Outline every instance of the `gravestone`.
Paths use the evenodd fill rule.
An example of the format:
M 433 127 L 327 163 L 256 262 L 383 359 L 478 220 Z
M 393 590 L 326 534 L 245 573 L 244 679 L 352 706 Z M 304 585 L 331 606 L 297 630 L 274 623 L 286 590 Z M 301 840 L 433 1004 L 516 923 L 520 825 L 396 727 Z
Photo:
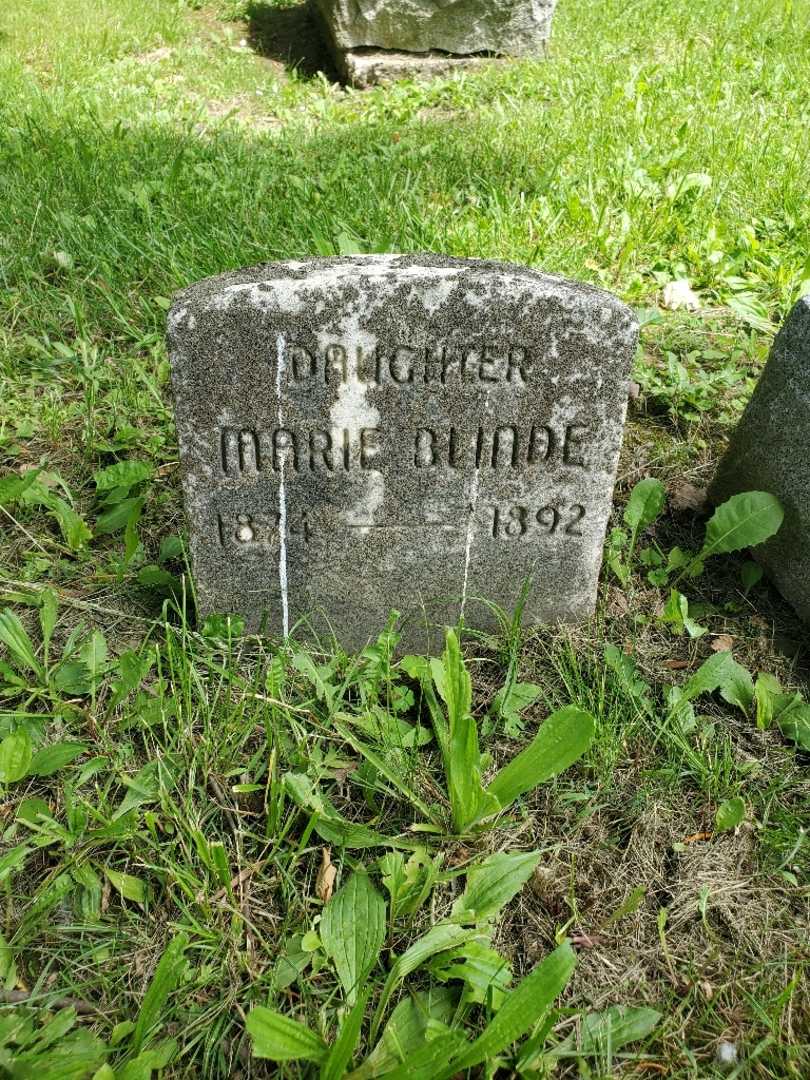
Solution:
M 239 613 L 252 628 L 284 633 L 305 616 L 318 633 L 331 629 L 346 647 L 361 647 L 383 627 L 392 608 L 406 617 L 405 645 L 411 650 L 439 642 L 434 626 L 465 617 L 468 624 L 493 625 L 494 617 L 478 596 L 511 609 L 527 576 L 533 580 L 525 614 L 534 621 L 578 621 L 592 612 L 625 415 L 629 368 L 638 333 L 630 309 L 602 290 L 512 265 L 432 256 L 379 255 L 267 264 L 201 281 L 178 294 L 169 316 L 169 339 L 186 508 L 191 525 L 191 548 L 200 612 Z
M 775 340 L 768 360 L 750 401 L 733 435 L 710 490 L 711 500 L 721 502 L 740 491 L 757 490 L 770 492 L 780 500 L 785 514 L 781 528 L 772 538 L 751 550 L 780 591 L 805 621 L 810 622 L 810 297 L 810 293 L 797 302 Z
M 476 65 L 480 56 L 535 56 L 541 54 L 549 37 L 556 0 L 313 0 L 314 13 L 324 30 L 342 76 L 353 84 L 362 86 L 415 74 L 444 74 L 453 67 Z

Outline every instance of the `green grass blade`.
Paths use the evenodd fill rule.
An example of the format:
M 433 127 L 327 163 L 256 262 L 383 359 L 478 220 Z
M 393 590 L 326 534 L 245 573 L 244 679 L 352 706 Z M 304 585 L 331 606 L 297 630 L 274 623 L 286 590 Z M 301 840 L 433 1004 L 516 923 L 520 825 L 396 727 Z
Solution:
M 385 936 L 386 924 L 386 904 L 380 893 L 375 889 L 366 873 L 358 872 L 329 900 L 324 909 L 320 925 L 320 936 L 325 952 L 333 962 L 349 1003 L 355 1004 L 358 989 L 378 960 Z
M 498 812 L 498 805 L 488 798 L 481 781 L 480 753 L 476 723 L 471 713 L 471 680 L 462 656 L 457 636 L 451 628 L 446 631 L 446 645 L 440 665 L 433 664 L 434 679 L 437 688 L 447 707 L 449 735 L 445 766 L 454 830 L 458 833 L 463 833 L 484 816 Z
M 356 736 L 345 724 L 334 718 L 333 722 L 336 729 L 355 751 L 360 754 L 383 776 L 424 816 L 426 820 L 436 824 L 436 817 L 432 810 L 404 780 L 397 772 L 386 764 L 385 760 L 370 747 Z
M 456 1073 L 493 1059 L 533 1027 L 568 983 L 577 961 L 570 943 L 564 942 L 547 957 L 506 996 L 498 1012 L 482 1034 L 469 1048 L 437 1074 L 435 1080 L 446 1080 Z
M 320 1080 L 341 1080 L 350 1064 L 353 1053 L 359 1040 L 365 1009 L 369 994 L 369 990 L 365 989 L 358 997 L 355 1004 L 343 1021 L 339 1034 L 322 1065 L 320 1072 Z
M 510 805 L 516 798 L 563 771 L 584 754 L 593 740 L 595 725 L 594 718 L 584 710 L 572 705 L 558 710 L 545 721 L 532 742 L 497 774 L 487 789 L 504 808 Z
M 452 917 L 458 921 L 480 923 L 485 920 L 493 920 L 522 887 L 532 874 L 540 859 L 540 851 L 524 853 L 496 852 L 468 871 L 464 893 L 455 902 L 452 909 Z
M 460 1031 L 451 1030 L 425 1043 L 411 1054 L 406 1062 L 392 1072 L 385 1074 L 385 1080 L 434 1080 L 448 1060 L 452 1060 L 460 1056 L 469 1044 Z
M 662 482 L 656 478 L 648 477 L 638 482 L 633 489 L 628 500 L 624 513 L 624 521 L 633 531 L 634 535 L 654 522 L 662 511 L 666 497 L 666 489 Z
M 647 1007 L 621 1007 L 611 1006 L 603 1011 L 588 1013 L 582 1018 L 578 1040 L 573 1032 L 560 1044 L 549 1052 L 552 1058 L 604 1055 L 608 1047 L 613 1054 L 629 1043 L 646 1038 L 661 1020 L 662 1014 L 657 1010 Z
M 715 815 L 715 827 L 718 832 L 734 829 L 745 819 L 746 805 L 742 797 L 738 796 L 720 803 Z
M 805 750 L 810 750 L 810 705 L 803 702 L 797 702 L 787 708 L 777 716 L 776 723 L 784 737 L 792 741 Z
M 308 1027 L 264 1006 L 255 1006 L 246 1017 L 246 1028 L 252 1039 L 252 1056 L 276 1061 L 303 1060 L 321 1062 L 327 1054 L 327 1047 L 322 1038 Z
M 784 513 L 777 498 L 766 492 L 751 491 L 737 494 L 718 507 L 707 525 L 703 548 L 698 557 L 702 560 L 715 554 L 731 552 L 758 545 L 776 533 L 782 524 Z
M 438 660 L 431 661 L 422 656 L 409 655 L 402 658 L 399 666 L 413 679 L 419 682 L 424 700 L 428 707 L 434 732 L 444 760 L 448 753 L 449 732 L 446 719 L 436 694 L 434 682 L 433 664 L 441 665 Z
M 624 521 L 630 527 L 631 535 L 627 553 L 627 562 L 629 563 L 635 549 L 639 533 L 654 522 L 662 512 L 666 498 L 666 488 L 660 480 L 649 476 L 636 484 L 632 491 L 624 512 Z
M 417 841 L 399 839 L 388 837 L 362 824 L 351 822 L 342 816 L 327 798 L 319 793 L 305 774 L 286 773 L 283 778 L 284 790 L 300 808 L 316 815 L 314 827 L 319 836 L 334 846 L 352 849 L 359 849 L 386 846 L 411 850 L 419 846 Z
M 477 928 L 472 929 L 449 923 L 442 923 L 435 926 L 397 958 L 390 971 L 382 992 L 371 1026 L 371 1038 L 374 1039 L 392 994 L 399 983 L 433 956 L 476 939 L 487 941 L 488 937 Z
M 0 614 L 0 642 L 6 645 L 16 662 L 31 671 L 40 679 L 44 679 L 44 672 L 42 666 L 36 657 L 34 647 L 19 618 L 10 608 L 6 608 Z
M 429 990 L 416 992 L 402 998 L 393 1011 L 377 1044 L 360 1066 L 350 1074 L 352 1080 L 367 1080 L 390 1072 L 411 1059 L 412 1055 L 427 1041 L 428 1028 L 435 1030 L 440 1025 L 447 1025 L 451 1020 L 458 1005 L 458 993 L 446 987 L 432 986 Z
M 688 679 L 681 689 L 682 698 L 690 701 L 702 694 L 720 691 L 722 697 L 731 704 L 735 705 L 747 713 L 754 701 L 755 692 L 753 681 L 748 671 L 734 659 L 730 651 L 722 651 L 714 654 Z
M 30 737 L 25 729 L 21 728 L 5 737 L 0 744 L 0 784 L 14 783 L 23 779 L 28 775 L 32 761 L 33 751 Z
M 3 477 L 0 481 L 0 506 L 12 505 L 36 480 L 42 469 L 32 469 L 21 475 L 14 475 Z
M 180 933 L 170 942 L 158 964 L 151 982 L 144 997 L 133 1034 L 133 1049 L 137 1053 L 141 1050 L 150 1032 L 157 1026 L 162 1011 L 170 995 L 177 985 L 185 968 L 185 951 L 188 945 L 188 936 L 184 933 Z
M 27 843 L 21 843 L 6 851 L 0 858 L 0 885 L 15 871 L 21 868 L 25 862 L 32 849 Z
M 69 764 L 88 749 L 88 744 L 64 740 L 54 743 L 37 751 L 31 759 L 29 770 L 32 776 L 49 777 L 60 769 Z

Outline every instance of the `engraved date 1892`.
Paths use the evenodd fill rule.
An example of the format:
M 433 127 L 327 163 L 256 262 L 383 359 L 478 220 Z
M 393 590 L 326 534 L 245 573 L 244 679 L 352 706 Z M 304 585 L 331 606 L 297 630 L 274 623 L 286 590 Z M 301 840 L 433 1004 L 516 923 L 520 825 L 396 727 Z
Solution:
M 521 505 L 495 506 L 491 507 L 491 534 L 493 538 L 515 539 L 532 535 L 561 535 L 578 537 L 583 535 L 580 525 L 586 515 L 586 509 L 581 503 L 570 505 L 546 505 L 537 509 Z

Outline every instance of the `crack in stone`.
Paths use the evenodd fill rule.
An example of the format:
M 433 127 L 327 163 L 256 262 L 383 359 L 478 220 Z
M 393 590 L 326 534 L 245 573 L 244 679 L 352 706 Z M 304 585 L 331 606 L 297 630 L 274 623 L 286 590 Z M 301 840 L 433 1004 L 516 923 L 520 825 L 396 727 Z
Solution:
M 289 635 L 289 609 L 287 555 L 287 512 L 285 474 L 285 455 L 280 455 L 279 486 L 279 576 L 282 610 L 282 624 L 284 638 Z M 282 381 L 286 366 L 285 338 L 280 332 L 277 336 L 277 359 L 276 382 L 277 406 L 277 422 L 279 430 L 284 427 L 282 400 Z

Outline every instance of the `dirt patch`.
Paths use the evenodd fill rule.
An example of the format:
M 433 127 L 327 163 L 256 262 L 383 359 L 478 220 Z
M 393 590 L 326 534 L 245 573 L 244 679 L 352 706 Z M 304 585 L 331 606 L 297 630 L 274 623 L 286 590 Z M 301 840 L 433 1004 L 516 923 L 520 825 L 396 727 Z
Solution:
M 261 105 L 261 99 L 248 94 L 240 94 L 232 98 L 219 101 L 215 100 L 206 102 L 206 111 L 211 120 L 218 123 L 232 118 L 244 128 L 259 134 L 270 131 L 277 130 L 283 126 L 283 122 L 279 117 L 265 114 L 257 111 L 257 105 Z
M 766 878 L 757 867 L 755 831 L 748 825 L 733 833 L 712 835 L 686 798 L 680 803 L 649 805 L 628 828 L 613 809 L 600 810 L 589 819 L 576 837 L 566 837 L 544 858 L 508 922 L 501 927 L 501 946 L 515 958 L 517 968 L 528 968 L 552 948 L 563 926 L 577 948 L 579 961 L 570 991 L 577 1006 L 598 1009 L 611 1005 L 662 1005 L 662 984 L 679 998 L 693 990 L 708 999 L 753 965 L 762 965 L 762 994 L 770 982 L 783 988 L 779 964 L 766 973 L 768 957 L 797 958 L 809 916 L 806 901 L 801 912 L 777 878 Z M 552 818 L 536 841 L 538 848 L 565 829 Z M 611 800 L 611 806 L 632 806 L 632 787 Z M 541 809 L 536 820 L 546 817 Z
M 148 65 L 158 63 L 170 59 L 174 56 L 175 50 L 170 47 L 164 46 L 136 56 L 131 58 L 133 62 L 144 65 Z

